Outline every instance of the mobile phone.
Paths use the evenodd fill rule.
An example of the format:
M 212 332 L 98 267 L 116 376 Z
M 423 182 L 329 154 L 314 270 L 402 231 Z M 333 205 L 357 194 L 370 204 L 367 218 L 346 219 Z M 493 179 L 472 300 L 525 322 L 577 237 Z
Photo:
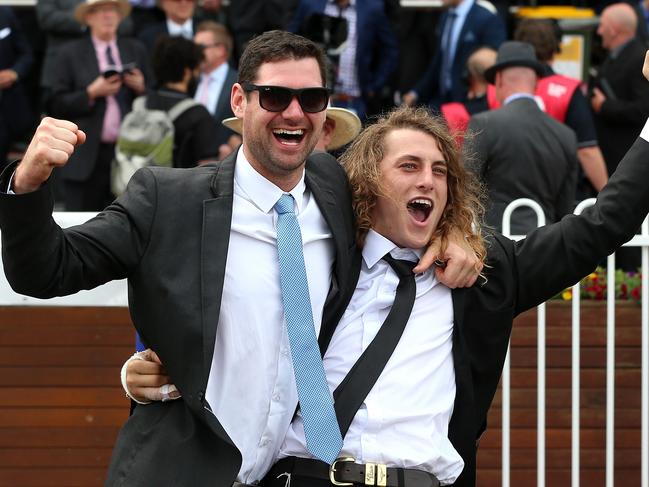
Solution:
M 116 67 L 111 67 L 101 73 L 104 78 L 108 78 L 115 75 L 121 75 L 121 71 L 117 70 Z

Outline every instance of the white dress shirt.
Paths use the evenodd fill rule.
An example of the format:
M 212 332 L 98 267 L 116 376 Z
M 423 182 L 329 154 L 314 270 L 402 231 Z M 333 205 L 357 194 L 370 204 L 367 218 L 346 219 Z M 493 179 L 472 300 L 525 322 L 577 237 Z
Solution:
M 335 0 L 328 0 L 324 10 L 324 14 L 333 17 L 342 17 L 346 19 L 348 33 L 345 47 L 341 53 L 339 59 L 338 74 L 336 82 L 336 92 L 342 94 L 356 97 L 360 96 L 361 91 L 358 79 L 358 71 L 356 59 L 358 37 L 357 34 L 357 17 L 356 0 L 350 0 L 349 5 L 343 9 L 339 7 Z
M 416 300 L 405 330 L 390 360 L 354 418 L 345 437 L 341 456 L 352 456 L 358 463 L 375 462 L 394 467 L 415 468 L 433 473 L 443 484 L 452 484 L 462 471 L 464 463 L 448 438 L 448 426 L 452 414 L 456 391 L 452 345 L 453 319 L 451 290 L 438 282 L 431 271 L 416 276 Z M 347 310 L 336 329 L 324 358 L 324 365 L 331 392 L 335 389 L 376 335 L 393 304 L 399 279 L 397 275 L 382 258 L 389 251 L 394 258 L 416 261 L 419 256 L 409 249 L 399 249 L 393 243 L 377 233 L 369 231 L 363 251 L 362 268 L 358 284 Z M 302 419 L 298 415 L 291 425 L 278 457 L 293 456 L 312 458 L 306 447 Z
M 228 71 L 228 63 L 226 62 L 212 71 L 208 74 L 203 74 L 194 98 L 197 101 L 201 102 L 205 100 L 205 105 L 210 114 L 214 115 L 217 103 L 222 91 Z M 204 78 L 209 78 L 210 82 L 205 84 Z M 208 89 L 207 93 L 202 92 Z
M 243 460 L 238 477 L 238 482 L 251 483 L 261 479 L 272 465 L 295 411 L 298 401 L 282 303 L 276 242 L 276 212 L 273 208 L 283 191 L 256 172 L 239 149 L 235 168 L 233 211 L 224 285 L 214 353 L 206 393 L 211 409 L 242 454 Z M 303 178 L 290 193 L 296 201 L 296 212 L 302 233 L 305 261 L 315 326 L 319 332 L 324 304 L 330 285 L 334 253 L 332 235 L 311 193 L 306 187 Z

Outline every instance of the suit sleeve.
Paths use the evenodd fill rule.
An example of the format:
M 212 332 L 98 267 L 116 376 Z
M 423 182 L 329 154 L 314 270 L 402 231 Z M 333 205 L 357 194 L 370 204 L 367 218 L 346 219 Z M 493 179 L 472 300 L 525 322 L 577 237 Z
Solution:
M 499 14 L 493 14 L 488 16 L 487 20 L 483 29 L 482 30 L 482 34 L 481 45 L 497 50 L 502 43 L 506 40 L 507 34 L 505 25 Z
M 528 234 L 526 238 L 516 243 L 513 258 L 514 279 L 518 282 L 515 310 L 517 314 L 541 303 L 563 289 L 575 283 L 594 269 L 599 261 L 614 251 L 633 236 L 649 211 L 649 192 L 646 188 L 646 182 L 649 178 L 649 143 L 640 137 L 631 147 L 606 185 L 599 194 L 595 205 L 585 210 L 580 216 L 568 215 L 557 223 L 540 228 Z
M 396 35 L 382 5 L 374 10 L 373 15 L 375 18 L 373 35 L 374 39 L 375 51 L 378 63 L 372 83 L 369 87 L 369 91 L 378 91 L 388 84 L 390 77 L 397 67 L 399 56 L 399 47 Z
M 632 69 L 628 94 L 622 99 L 608 99 L 602 104 L 601 111 L 601 116 L 611 122 L 617 122 L 623 124 L 643 124 L 649 114 L 649 85 L 639 69 Z M 642 66 L 642 59 L 638 58 L 633 65 L 638 67 Z
M 71 294 L 83 289 L 90 289 L 109 281 L 127 277 L 138 264 L 149 242 L 150 229 L 155 212 L 157 192 L 155 182 L 149 170 L 145 169 L 136 173 L 129 184 L 126 192 L 104 211 L 82 225 L 61 229 L 52 219 L 53 200 L 48 184 L 36 192 L 20 195 L 0 194 L 0 227 L 2 231 L 2 252 L 4 268 L 7 279 L 16 292 L 40 298 L 46 298 Z
M 149 56 L 145 45 L 141 41 L 137 40 L 133 40 L 135 46 L 135 50 L 136 54 L 137 64 L 139 68 L 142 72 L 145 79 L 145 83 L 147 90 L 152 88 L 154 86 L 154 82 L 152 70 L 150 63 L 150 56 Z

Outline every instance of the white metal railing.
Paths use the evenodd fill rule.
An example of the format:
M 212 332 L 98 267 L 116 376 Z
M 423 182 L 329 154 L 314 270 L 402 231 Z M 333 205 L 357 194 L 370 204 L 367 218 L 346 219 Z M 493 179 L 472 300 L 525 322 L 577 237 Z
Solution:
M 641 323 L 641 487 L 649 487 L 649 218 L 645 218 L 640 233 L 623 245 L 627 247 L 641 247 L 642 262 Z M 615 427 L 614 418 L 615 404 L 614 400 L 615 386 L 615 253 L 607 258 L 606 404 L 606 446 L 605 487 L 614 487 L 614 439 Z M 579 487 L 580 459 L 580 284 L 576 283 L 572 289 L 572 313 L 571 410 L 572 414 L 571 433 L 571 487 Z M 545 340 L 546 317 L 544 303 L 538 306 L 537 379 L 537 487 L 545 487 Z M 510 487 L 510 461 L 510 414 L 511 404 L 510 361 L 508 349 L 502 376 L 502 487 Z M 523 197 L 510 203 L 503 214 L 503 233 L 516 241 L 524 237 L 519 235 L 511 235 L 511 215 L 516 208 L 529 207 L 536 212 L 539 226 L 545 225 L 545 217 L 539 203 Z M 580 203 L 573 213 L 578 214 L 596 201 L 592 198 Z

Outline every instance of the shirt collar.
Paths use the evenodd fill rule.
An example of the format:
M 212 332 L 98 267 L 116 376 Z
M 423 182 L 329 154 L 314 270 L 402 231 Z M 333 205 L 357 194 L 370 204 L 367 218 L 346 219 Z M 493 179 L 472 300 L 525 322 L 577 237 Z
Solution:
M 505 99 L 503 103 L 503 106 L 508 104 L 509 103 L 519 99 L 529 99 L 535 102 L 536 102 L 534 95 L 527 93 L 514 93 Z
M 91 35 L 91 39 L 94 46 L 95 50 L 100 50 L 105 51 L 106 47 L 110 46 L 113 51 L 117 49 L 116 40 L 114 37 L 111 41 L 104 41 L 97 38 Z
M 458 18 L 462 18 L 466 17 L 466 16 L 473 5 L 474 4 L 474 0 L 463 0 L 458 6 L 454 8 L 449 10 L 449 12 L 453 11 L 457 16 Z
M 255 170 L 247 159 L 242 148 L 240 148 L 237 154 L 234 178 L 235 183 L 243 192 L 246 198 L 264 213 L 269 213 L 282 195 L 286 193 Z M 292 195 L 296 203 L 296 214 L 299 214 L 302 209 L 304 202 L 304 195 L 306 188 L 303 171 L 301 178 L 294 188 L 287 193 Z
M 418 261 L 422 254 L 422 250 L 418 249 L 400 248 L 388 239 L 371 229 L 370 229 L 366 237 L 362 253 L 363 258 L 368 268 L 371 268 L 379 262 L 388 251 L 395 259 L 409 260 L 414 262 Z
M 167 29 L 170 36 L 183 35 L 185 32 L 190 33 L 192 32 L 192 19 L 190 18 L 182 24 L 179 24 L 167 18 Z
M 228 64 L 229 63 L 225 62 L 207 74 L 206 76 L 210 78 L 214 81 L 220 81 L 221 79 L 225 79 L 228 69 Z

